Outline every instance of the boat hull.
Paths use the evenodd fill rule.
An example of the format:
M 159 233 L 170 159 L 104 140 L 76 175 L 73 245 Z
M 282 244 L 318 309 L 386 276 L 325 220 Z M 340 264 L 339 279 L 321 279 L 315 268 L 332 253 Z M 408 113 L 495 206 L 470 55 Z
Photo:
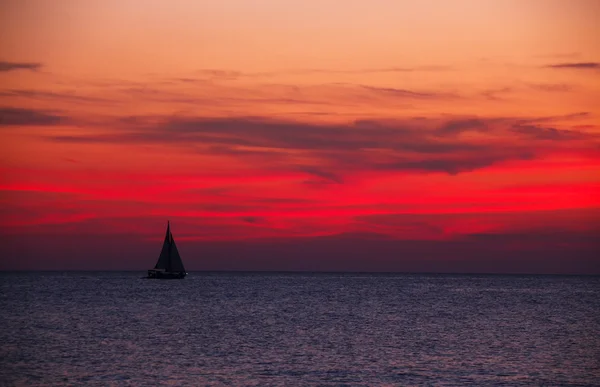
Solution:
M 145 278 L 152 279 L 184 279 L 187 273 L 183 272 L 169 272 L 157 270 L 148 270 L 148 276 Z

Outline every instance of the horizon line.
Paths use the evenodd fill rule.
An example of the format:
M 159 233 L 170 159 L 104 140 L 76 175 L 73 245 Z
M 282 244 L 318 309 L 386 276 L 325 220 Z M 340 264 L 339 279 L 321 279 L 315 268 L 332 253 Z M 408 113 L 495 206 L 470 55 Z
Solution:
M 383 275 L 473 275 L 496 276 L 581 276 L 600 277 L 600 272 L 596 273 L 550 273 L 528 272 L 469 272 L 459 271 L 455 272 L 449 271 L 435 271 L 430 272 L 422 271 L 362 271 L 316 270 L 188 270 L 187 273 L 223 274 L 323 274 L 339 274 L 344 275 L 348 274 Z M 125 272 L 130 273 L 145 272 L 145 270 L 122 269 L 120 270 L 115 269 L 111 270 L 103 269 L 0 269 L 0 273 L 82 273 L 112 273 Z

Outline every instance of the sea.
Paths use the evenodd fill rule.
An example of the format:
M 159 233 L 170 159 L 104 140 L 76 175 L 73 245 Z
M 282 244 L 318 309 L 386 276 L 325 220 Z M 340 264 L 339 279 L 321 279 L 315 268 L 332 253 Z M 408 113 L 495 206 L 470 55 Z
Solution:
M 142 280 L 143 272 L 2 272 L 0 278 L 0 386 L 415 386 L 600 386 L 600 276 L 319 273 L 220 273 L 192 272 L 183 280 Z

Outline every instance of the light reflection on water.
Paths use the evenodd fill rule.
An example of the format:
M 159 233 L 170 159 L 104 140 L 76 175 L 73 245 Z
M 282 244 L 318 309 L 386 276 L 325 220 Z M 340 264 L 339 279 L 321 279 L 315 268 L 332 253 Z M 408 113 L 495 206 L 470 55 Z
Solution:
M 185 280 L 163 281 L 138 279 L 144 273 L 1 273 L 0 278 L 0 321 L 4 328 L 0 333 L 0 385 L 215 385 L 300 385 L 304 386 L 329 385 L 373 386 L 410 385 L 480 386 L 485 385 L 598 385 L 600 377 L 600 277 L 411 275 L 191 273 Z

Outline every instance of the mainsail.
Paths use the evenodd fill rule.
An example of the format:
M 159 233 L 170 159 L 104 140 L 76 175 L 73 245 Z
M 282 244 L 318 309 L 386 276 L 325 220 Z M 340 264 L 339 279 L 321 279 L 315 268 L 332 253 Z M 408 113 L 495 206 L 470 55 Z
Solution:
M 177 248 L 174 240 L 170 230 L 170 222 L 168 225 L 162 249 L 160 255 L 154 269 L 160 269 L 164 270 L 168 272 L 186 272 L 184 267 Z

